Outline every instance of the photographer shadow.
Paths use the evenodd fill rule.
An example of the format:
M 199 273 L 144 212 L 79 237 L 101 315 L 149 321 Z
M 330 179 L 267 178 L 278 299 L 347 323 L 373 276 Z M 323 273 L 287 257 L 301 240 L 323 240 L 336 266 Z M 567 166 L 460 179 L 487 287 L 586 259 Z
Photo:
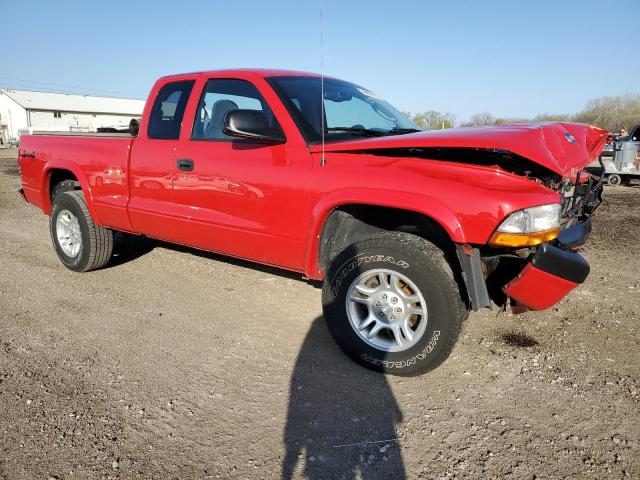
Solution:
M 312 479 L 406 479 L 404 465 L 395 428 L 402 419 L 402 414 L 385 376 L 365 369 L 349 360 L 335 345 L 321 316 L 314 320 L 298 355 L 291 379 L 288 412 L 284 435 L 286 454 L 283 463 L 282 478 L 286 480 L 293 478 L 302 468 L 306 477 Z

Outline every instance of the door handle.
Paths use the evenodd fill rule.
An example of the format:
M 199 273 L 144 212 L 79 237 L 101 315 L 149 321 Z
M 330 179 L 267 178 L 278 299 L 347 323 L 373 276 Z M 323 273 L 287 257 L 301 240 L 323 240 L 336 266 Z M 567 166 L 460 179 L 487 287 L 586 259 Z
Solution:
M 194 167 L 194 161 L 190 159 L 178 159 L 177 162 L 177 167 L 179 170 L 188 171 L 192 171 Z

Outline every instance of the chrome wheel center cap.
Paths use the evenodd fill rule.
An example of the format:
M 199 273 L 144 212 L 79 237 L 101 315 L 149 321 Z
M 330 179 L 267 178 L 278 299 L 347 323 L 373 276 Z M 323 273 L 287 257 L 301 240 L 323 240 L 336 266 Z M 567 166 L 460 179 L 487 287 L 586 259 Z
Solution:
M 391 352 L 405 350 L 414 345 L 421 337 L 426 329 L 427 319 L 427 308 L 422 294 L 411 280 L 401 273 L 386 269 L 375 269 L 363 273 L 353 281 L 347 293 L 346 304 L 348 318 L 353 329 L 366 343 L 380 350 Z
M 384 291 L 377 295 L 374 301 L 374 311 L 376 311 L 378 316 L 382 321 L 386 321 L 388 323 L 399 321 L 405 310 L 404 302 L 394 292 Z

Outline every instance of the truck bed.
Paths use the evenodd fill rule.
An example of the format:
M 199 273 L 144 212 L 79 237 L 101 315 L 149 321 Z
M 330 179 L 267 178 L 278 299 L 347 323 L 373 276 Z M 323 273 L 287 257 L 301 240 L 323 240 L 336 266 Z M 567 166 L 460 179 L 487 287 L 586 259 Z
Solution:
M 81 132 L 59 131 L 34 131 L 31 135 L 38 136 L 56 136 L 79 137 L 105 137 L 128 138 L 134 138 L 130 133 L 126 132 Z
M 25 135 L 21 137 L 19 153 L 24 194 L 28 201 L 41 208 L 47 214 L 50 208 L 49 188 L 52 177 L 56 175 L 58 170 L 72 172 L 79 181 L 83 190 L 91 195 L 89 206 L 96 222 L 101 225 L 129 230 L 130 226 L 126 209 L 128 198 L 128 184 L 127 180 L 129 155 L 133 137 L 128 134 L 111 133 L 81 134 L 66 131 L 61 134 L 47 134 Z

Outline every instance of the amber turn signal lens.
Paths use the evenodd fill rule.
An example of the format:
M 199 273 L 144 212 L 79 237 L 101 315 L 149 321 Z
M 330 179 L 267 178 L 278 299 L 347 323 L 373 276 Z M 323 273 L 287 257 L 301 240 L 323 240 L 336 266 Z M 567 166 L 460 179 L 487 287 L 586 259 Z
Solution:
M 517 248 L 529 246 L 533 246 L 548 242 L 556 238 L 559 233 L 559 228 L 552 229 L 533 233 L 515 233 L 495 232 L 491 238 L 490 244 L 494 246 L 505 247 L 515 247 Z

